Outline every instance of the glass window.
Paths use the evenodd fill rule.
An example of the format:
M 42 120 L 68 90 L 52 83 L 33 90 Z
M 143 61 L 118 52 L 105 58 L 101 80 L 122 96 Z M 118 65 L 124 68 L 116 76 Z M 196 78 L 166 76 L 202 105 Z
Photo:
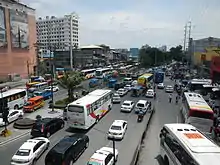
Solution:
M 112 125 L 111 128 L 113 130 L 121 130 L 121 126 L 116 126 Z
M 30 152 L 30 150 L 26 150 L 22 149 L 24 150 L 18 150 L 15 155 L 22 156 L 29 156 Z
M 68 108 L 69 113 L 70 112 L 74 112 L 83 113 L 84 112 L 84 108 L 81 106 L 71 106 L 71 104 Z

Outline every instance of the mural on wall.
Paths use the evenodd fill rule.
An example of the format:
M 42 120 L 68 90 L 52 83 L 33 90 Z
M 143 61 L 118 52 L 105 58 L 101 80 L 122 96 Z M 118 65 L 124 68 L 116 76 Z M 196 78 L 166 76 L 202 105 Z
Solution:
M 10 13 L 10 17 L 11 35 L 11 39 L 12 47 L 17 48 L 23 48 L 28 49 L 29 47 L 29 40 L 28 42 L 29 36 L 28 21 L 28 17 L 27 13 L 19 11 L 13 10 L 11 8 Z
M 7 43 L 7 39 L 6 35 L 7 33 L 6 32 L 5 17 L 5 9 L 2 7 L 0 7 L 0 47 L 4 47 Z

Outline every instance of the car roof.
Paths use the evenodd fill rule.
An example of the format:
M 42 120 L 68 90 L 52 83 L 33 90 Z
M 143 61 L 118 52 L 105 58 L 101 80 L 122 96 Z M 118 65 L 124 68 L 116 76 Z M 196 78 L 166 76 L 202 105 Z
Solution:
M 126 100 L 122 103 L 131 103 L 133 101 Z
M 94 153 L 90 159 L 90 161 L 98 161 L 99 162 L 105 160 L 105 159 L 109 153 L 112 153 L 113 152 L 113 148 L 107 147 L 103 147 L 101 148 Z
M 140 103 L 144 104 L 148 101 L 144 100 L 140 100 L 136 103 Z
M 37 121 L 36 123 L 39 124 L 45 124 L 55 119 L 56 118 L 42 118 L 42 119 Z
M 88 135 L 80 134 L 72 134 L 74 135 L 67 136 L 60 140 L 53 148 L 54 149 L 50 149 L 58 153 L 63 153 L 73 145 L 79 140 L 85 137 L 86 136 Z
M 150 91 L 153 92 L 153 89 L 149 89 L 146 91 Z
M 120 126 L 124 123 L 122 122 L 127 122 L 124 120 L 113 120 L 115 121 L 111 124 L 116 126 Z
M 22 144 L 22 145 L 19 149 L 19 150 L 24 149 L 33 149 L 36 144 L 40 141 L 42 140 L 30 139 L 28 140 Z

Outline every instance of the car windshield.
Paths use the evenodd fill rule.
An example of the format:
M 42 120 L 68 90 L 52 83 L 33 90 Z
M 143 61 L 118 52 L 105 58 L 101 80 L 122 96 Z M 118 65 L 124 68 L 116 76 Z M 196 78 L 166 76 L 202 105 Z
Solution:
M 114 130 L 121 130 L 121 126 L 113 126 L 115 125 L 111 126 L 111 129 Z
M 24 149 L 21 149 L 17 151 L 15 155 L 22 156 L 29 156 L 30 152 L 30 150 L 26 149 L 28 150 Z
M 33 104 L 30 102 L 25 102 L 24 106 L 25 104 L 25 106 L 29 106 Z
M 124 106 L 130 106 L 130 103 L 123 103 Z
M 101 163 L 93 161 L 90 161 L 86 164 L 89 165 L 101 165 Z
M 140 103 L 139 104 L 138 102 L 137 107 L 144 107 L 144 104 Z

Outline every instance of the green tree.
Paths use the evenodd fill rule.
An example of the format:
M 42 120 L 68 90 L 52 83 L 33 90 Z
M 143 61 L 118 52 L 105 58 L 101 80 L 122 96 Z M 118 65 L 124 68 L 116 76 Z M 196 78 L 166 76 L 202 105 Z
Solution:
M 170 48 L 170 52 L 169 50 L 170 56 L 171 56 L 173 60 L 179 61 L 183 61 L 181 60 L 185 57 L 184 56 L 182 49 L 182 46 L 181 45 L 174 47 Z
M 84 79 L 81 74 L 80 72 L 72 72 L 68 73 L 65 73 L 64 77 L 60 80 L 60 81 L 63 87 L 65 87 L 68 91 L 68 96 L 69 102 L 70 102 L 74 100 L 73 95 L 73 93 L 77 86 L 81 84 L 81 83 Z

